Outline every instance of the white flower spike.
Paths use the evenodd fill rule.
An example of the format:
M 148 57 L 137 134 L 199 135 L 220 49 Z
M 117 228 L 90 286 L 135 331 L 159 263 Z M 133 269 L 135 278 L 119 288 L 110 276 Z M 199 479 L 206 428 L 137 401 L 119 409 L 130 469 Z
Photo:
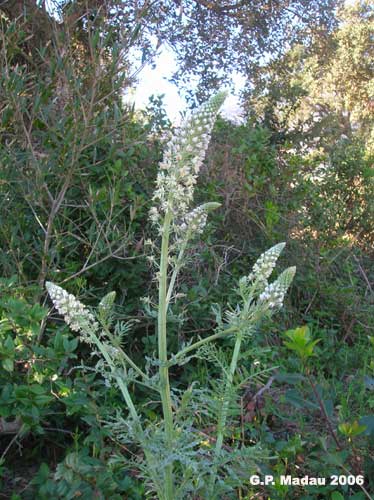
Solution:
M 249 280 L 257 280 L 257 282 L 266 286 L 268 279 L 272 273 L 276 265 L 278 259 L 281 253 L 285 247 L 285 243 L 283 242 L 272 247 L 261 255 L 257 260 L 253 267 L 252 271 L 248 277 Z
M 82 333 L 85 335 L 91 331 L 95 332 L 98 328 L 98 324 L 92 314 L 76 297 L 57 285 L 51 282 L 46 282 L 46 288 L 57 311 L 63 316 L 66 323 L 73 331 Z
M 192 200 L 197 177 L 205 155 L 216 116 L 226 97 L 226 93 L 220 92 L 188 117 L 171 139 L 168 144 L 161 163 L 156 183 L 156 188 L 153 199 L 156 205 L 150 210 L 150 218 L 153 223 L 158 223 L 167 211 L 172 211 L 175 218 L 182 219 L 187 213 Z
M 296 271 L 296 267 L 291 267 L 283 271 L 276 281 L 266 286 L 264 291 L 260 294 L 259 299 L 260 303 L 264 303 L 266 305 L 271 309 L 279 308 L 282 307 L 284 299 L 288 289 L 291 284 L 294 277 Z

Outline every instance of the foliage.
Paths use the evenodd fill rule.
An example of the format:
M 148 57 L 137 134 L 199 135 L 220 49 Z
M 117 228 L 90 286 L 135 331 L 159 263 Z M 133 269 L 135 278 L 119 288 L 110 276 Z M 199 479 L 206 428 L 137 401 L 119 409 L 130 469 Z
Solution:
M 99 39 L 89 36 L 90 60 L 83 65 L 77 55 L 80 49 L 75 40 L 62 30 L 53 32 L 53 44 L 42 52 L 43 61 L 31 70 L 29 61 L 19 59 L 27 48 L 27 33 L 21 22 L 12 22 L 2 19 L 3 39 L 6 43 L 1 53 L 4 70 L 1 76 L 1 129 L 0 160 L 2 167 L 0 176 L 0 236 L 2 246 L 8 249 L 1 257 L 0 263 L 3 277 L 18 274 L 23 281 L 32 281 L 42 286 L 47 276 L 57 276 L 70 280 L 74 279 L 78 290 L 84 283 L 93 293 L 109 284 L 117 261 L 128 262 L 128 272 L 140 276 L 147 271 L 142 258 L 142 224 L 146 211 L 148 185 L 145 180 L 145 172 L 158 156 L 157 143 L 151 150 L 147 136 L 149 129 L 135 120 L 133 112 L 123 107 L 119 95 L 126 75 L 118 70 L 119 53 L 110 44 L 111 58 L 105 59 L 110 37 Z M 100 268 L 94 278 L 92 272 L 99 262 Z M 139 287 L 134 279 L 131 292 Z
M 354 137 L 360 137 L 372 150 L 373 110 L 373 85 L 374 75 L 371 61 L 374 55 L 373 36 L 373 12 L 371 2 L 363 1 L 341 8 L 338 15 L 339 23 L 329 35 L 324 32 L 314 32 L 309 40 L 293 47 L 280 58 L 263 65 L 256 78 L 253 92 L 248 92 L 248 108 L 272 130 L 286 138 L 299 147 L 321 147 L 328 151 L 333 151 L 336 142 L 343 138 L 350 140 Z
M 368 498 L 374 492 L 374 418 L 373 295 L 372 71 L 372 6 L 364 1 L 333 11 L 334 2 L 259 2 L 246 17 L 247 5 L 224 2 L 162 2 L 122 2 L 113 9 L 113 2 L 59 2 L 51 17 L 42 1 L 1 2 L 0 171 L 0 335 L 0 473 L 2 494 L 10 498 L 148 498 L 147 481 L 159 488 L 171 464 L 180 496 L 210 498 L 213 488 L 221 498 Z M 163 42 L 178 49 L 179 83 L 190 86 L 190 73 L 202 78 L 192 93 L 202 98 L 230 68 L 250 73 L 247 87 L 248 121 L 237 126 L 218 117 L 194 193 L 200 208 L 174 222 L 181 230 L 172 236 L 169 270 L 177 291 L 171 294 L 167 311 L 168 359 L 174 432 L 172 452 L 166 442 L 158 386 L 160 368 L 156 322 L 155 274 L 158 260 L 158 228 L 147 223 L 158 165 L 173 130 L 159 96 L 154 97 L 143 114 L 122 103 L 122 95 L 136 80 L 132 53 L 139 55 L 139 69 L 152 60 Z M 226 334 L 232 322 L 242 325 L 249 291 L 244 279 L 257 256 L 280 240 L 288 242 L 279 265 L 284 268 L 297 262 L 298 270 L 284 308 L 274 319 L 269 314 L 240 342 L 240 355 L 231 379 L 230 369 L 238 333 Z M 120 370 L 112 374 L 95 349 L 80 340 L 49 307 L 43 280 L 54 280 L 75 295 L 107 330 L 102 341 Z M 364 483 L 299 487 L 280 484 L 279 475 L 364 477 Z M 144 449 L 156 459 L 151 466 L 133 436 L 138 433 L 126 411 L 116 380 L 123 380 L 145 427 Z M 175 245 L 191 224 L 201 234 L 187 244 L 180 262 Z M 275 485 L 250 485 L 249 474 L 274 475 Z M 256 290 L 253 308 L 264 291 Z M 209 210 L 209 223 L 201 230 Z

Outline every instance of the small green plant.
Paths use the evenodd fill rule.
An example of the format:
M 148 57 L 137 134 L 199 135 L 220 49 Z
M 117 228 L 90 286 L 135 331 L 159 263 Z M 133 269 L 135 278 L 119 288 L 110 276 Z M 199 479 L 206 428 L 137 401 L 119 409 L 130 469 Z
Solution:
M 168 346 L 168 324 L 174 319 L 172 306 L 178 299 L 176 288 L 178 275 L 191 254 L 193 242 L 203 230 L 209 212 L 219 207 L 218 203 L 205 203 L 191 210 L 195 186 L 216 117 L 225 98 L 225 93 L 219 93 L 189 117 L 169 141 L 157 178 L 150 217 L 158 233 L 156 240 L 147 242 L 152 249 L 151 260 L 156 268 L 155 276 L 158 288 L 157 305 L 147 298 L 147 310 L 157 321 L 158 355 L 144 360 L 144 368 L 135 364 L 123 347 L 124 336 L 131 331 L 131 322 L 113 325 L 112 310 L 116 294 L 110 293 L 102 299 L 95 314 L 72 295 L 53 283 L 47 282 L 46 287 L 55 307 L 73 331 L 79 332 L 81 340 L 89 344 L 99 357 L 96 368 L 105 378 L 109 385 L 116 384 L 122 393 L 128 412 L 126 418 L 119 414 L 109 424 L 112 434 L 130 446 L 138 446 L 144 458 L 135 460 L 135 465 L 160 500 L 172 500 L 186 498 L 193 493 L 208 498 L 216 498 L 243 485 L 250 470 L 256 470 L 257 460 L 266 458 L 266 451 L 259 446 L 237 446 L 234 439 L 229 447 L 225 445 L 230 431 L 229 421 L 236 411 L 238 391 L 246 381 L 240 378 L 239 364 L 243 345 L 250 340 L 260 321 L 280 308 L 295 273 L 295 267 L 286 268 L 272 284 L 268 282 L 285 244 L 280 243 L 261 255 L 255 264 L 251 273 L 241 278 L 236 291 L 238 298 L 236 306 L 230 306 L 223 312 L 218 305 L 213 308 L 216 318 L 216 330 L 211 335 L 186 343 L 175 353 L 171 353 Z M 194 357 L 204 358 L 213 363 L 221 374 L 218 379 L 201 388 L 194 382 L 185 390 L 171 387 L 169 371 L 190 361 Z M 135 400 L 134 385 L 140 385 L 161 400 L 162 418 L 147 419 L 145 413 Z M 213 435 L 203 431 L 207 423 L 214 429 Z M 224 346 L 216 345 L 220 338 Z M 129 467 L 128 459 L 123 463 Z
M 355 437 L 361 434 L 367 429 L 367 425 L 360 425 L 357 420 L 356 421 L 343 423 L 338 426 L 339 430 L 343 435 L 347 437 L 350 442 L 354 437 Z
M 289 340 L 284 342 L 284 345 L 295 352 L 302 361 L 304 365 L 308 358 L 315 355 L 314 350 L 315 346 L 321 339 L 311 340 L 311 336 L 309 328 L 306 324 L 305 326 L 290 330 L 285 333 Z

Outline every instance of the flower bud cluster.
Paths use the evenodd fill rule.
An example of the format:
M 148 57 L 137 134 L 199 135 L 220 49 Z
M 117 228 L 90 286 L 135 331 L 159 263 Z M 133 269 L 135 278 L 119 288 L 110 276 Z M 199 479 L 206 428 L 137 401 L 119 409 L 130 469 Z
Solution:
M 265 291 L 260 294 L 259 298 L 260 302 L 267 302 L 268 307 L 271 308 L 281 307 L 283 304 L 284 297 L 287 291 L 285 287 L 276 282 L 266 285 Z
M 91 331 L 95 332 L 99 326 L 94 317 L 86 307 L 78 300 L 73 295 L 68 293 L 67 291 L 51 282 L 46 282 L 46 288 L 57 311 L 63 316 L 65 321 L 71 330 L 85 334 Z
M 265 287 L 264 291 L 260 294 L 259 299 L 260 303 L 265 303 L 270 309 L 280 307 L 283 305 L 284 298 L 291 283 L 295 274 L 296 268 L 292 267 L 287 269 L 279 276 L 277 280 L 270 284 Z
M 151 222 L 157 223 L 162 215 L 171 210 L 176 217 L 183 217 L 188 210 L 189 205 L 193 198 L 194 187 L 208 146 L 212 129 L 218 112 L 225 99 L 225 93 L 219 93 L 188 117 L 180 128 L 169 141 L 161 163 L 156 183 L 156 189 L 152 200 L 157 204 L 150 211 Z
M 207 213 L 201 205 L 190 212 L 186 214 L 181 225 L 179 227 L 182 232 L 190 231 L 193 234 L 200 234 L 202 233 L 207 221 Z
M 278 259 L 281 253 L 285 246 L 285 243 L 279 243 L 268 250 L 261 255 L 256 262 L 253 267 L 252 271 L 248 277 L 249 280 L 257 280 L 257 282 L 266 286 L 268 279 L 275 267 Z

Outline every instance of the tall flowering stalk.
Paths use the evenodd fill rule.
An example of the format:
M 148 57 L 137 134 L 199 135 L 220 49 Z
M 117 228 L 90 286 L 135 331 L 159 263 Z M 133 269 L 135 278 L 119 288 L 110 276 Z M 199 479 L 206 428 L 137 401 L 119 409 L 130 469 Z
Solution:
M 156 187 L 153 197 L 155 204 L 151 211 L 151 220 L 158 224 L 160 228 L 164 227 L 167 231 L 165 224 L 168 215 L 176 221 L 181 221 L 188 214 L 199 172 L 203 162 L 210 139 L 210 135 L 220 108 L 225 100 L 226 94 L 222 92 L 212 98 L 188 117 L 171 139 L 168 144 L 157 176 Z
M 206 214 L 210 207 L 204 206 L 189 212 L 190 205 L 193 199 L 194 188 L 209 142 L 211 132 L 218 112 L 225 99 L 225 93 L 219 93 L 189 117 L 169 142 L 157 177 L 156 188 L 153 198 L 156 204 L 151 210 L 151 219 L 158 227 L 162 238 L 161 243 L 161 251 L 158 281 L 159 294 L 158 301 L 158 317 L 157 321 L 160 391 L 164 418 L 166 446 L 172 451 L 174 430 L 168 363 L 167 332 L 167 311 L 176 277 L 188 238 L 201 229 L 206 221 Z M 170 237 L 173 232 L 177 238 L 183 239 L 179 245 L 180 250 L 168 289 L 168 274 Z M 167 498 L 172 500 L 174 488 L 173 481 L 173 468 L 171 463 L 165 470 L 165 481 Z
M 227 316 L 230 323 L 235 327 L 235 342 L 230 364 L 226 377 L 226 382 L 218 416 L 217 433 L 210 487 L 212 495 L 217 474 L 217 467 L 223 444 L 234 376 L 236 372 L 240 355 L 241 346 L 244 338 L 250 336 L 255 326 L 265 314 L 282 307 L 285 295 L 294 277 L 296 268 L 292 267 L 285 270 L 274 282 L 269 285 L 268 280 L 272 273 L 279 257 L 286 244 L 281 243 L 274 246 L 260 256 L 254 265 L 252 271 L 248 276 L 244 276 L 239 282 L 239 293 L 243 304 Z M 257 300 L 254 299 L 257 294 Z
M 101 358 L 96 366 L 108 382 L 115 381 L 121 391 L 129 412 L 130 421 L 118 420 L 118 426 L 130 429 L 131 438 L 139 444 L 144 451 L 147 474 L 160 500 L 177 500 L 190 497 L 191 493 L 207 498 L 217 498 L 218 478 L 223 463 L 227 469 L 228 460 L 223 447 L 230 408 L 235 386 L 234 379 L 240 359 L 242 343 L 252 335 L 254 328 L 264 316 L 271 314 L 280 308 L 295 273 L 295 267 L 287 268 L 273 283 L 268 282 L 285 244 L 280 243 L 261 255 L 254 265 L 251 273 L 239 280 L 238 292 L 240 299 L 235 307 L 229 307 L 223 316 L 217 309 L 217 325 L 215 333 L 182 347 L 175 355 L 168 354 L 167 316 L 178 274 L 184 262 L 184 255 L 190 240 L 201 233 L 206 223 L 208 213 L 218 207 L 218 203 L 209 202 L 191 209 L 195 185 L 208 145 L 213 125 L 225 97 L 225 93 L 219 93 L 187 118 L 168 143 L 157 178 L 150 217 L 160 237 L 160 256 L 157 275 L 158 287 L 157 325 L 158 345 L 158 378 L 138 367 L 121 347 L 122 338 L 118 326 L 111 332 L 111 310 L 116 296 L 112 292 L 101 300 L 96 316 L 76 298 L 55 284 L 47 282 L 46 287 L 55 307 L 72 330 L 79 333 L 81 340 L 88 343 Z M 204 355 L 217 360 L 223 374 L 223 379 L 219 389 L 216 443 L 209 456 L 211 460 L 205 460 L 206 452 L 196 451 L 191 469 L 191 450 L 195 450 L 200 438 L 198 432 L 193 431 L 195 410 L 190 411 L 188 423 L 177 421 L 183 398 L 178 402 L 179 408 L 173 408 L 169 376 L 169 365 L 187 362 L 187 355 L 194 351 L 197 356 Z M 129 381 L 134 381 L 159 392 L 163 414 L 163 425 L 159 426 L 144 422 L 134 403 L 129 387 Z M 222 338 L 233 339 L 233 348 L 229 365 L 225 366 L 216 354 L 214 342 Z M 243 446 L 239 451 L 242 455 L 234 454 L 229 458 L 241 462 L 247 451 Z M 193 402 L 199 405 L 198 392 L 194 393 L 192 387 L 186 391 L 188 398 L 198 398 Z M 215 394 L 211 399 L 213 403 L 218 400 Z M 199 491 L 194 491 L 195 485 L 199 484 Z
M 113 374 L 122 393 L 131 415 L 142 433 L 139 416 L 133 402 L 126 383 L 116 372 L 116 367 L 112 356 L 110 346 L 105 345 L 99 335 L 99 324 L 95 320 L 93 315 L 80 301 L 60 287 L 50 282 L 46 282 L 46 288 L 57 311 L 63 316 L 66 323 L 72 330 L 80 333 L 82 340 L 98 348 L 108 365 Z

